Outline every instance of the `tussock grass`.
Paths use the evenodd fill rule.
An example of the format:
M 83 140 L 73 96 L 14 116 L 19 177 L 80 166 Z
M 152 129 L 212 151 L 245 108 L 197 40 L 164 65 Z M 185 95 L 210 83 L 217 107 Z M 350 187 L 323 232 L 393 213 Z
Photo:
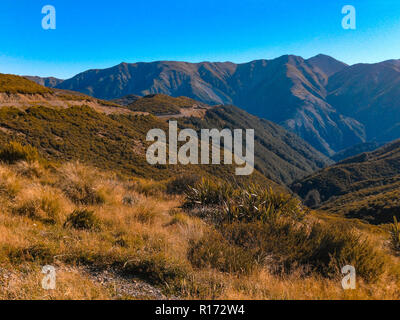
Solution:
M 64 227 L 71 227 L 76 229 L 87 230 L 99 230 L 100 228 L 100 223 L 98 219 L 95 215 L 94 212 L 86 209 L 77 209 L 72 212 L 67 218 L 64 224 Z
M 106 270 L 121 277 L 141 279 L 161 289 L 164 293 L 186 299 L 345 299 L 399 298 L 400 272 L 398 257 L 391 255 L 382 244 L 389 235 L 383 231 L 375 234 L 373 244 L 367 239 L 371 234 L 369 229 L 345 230 L 340 227 L 334 229 L 329 221 L 321 222 L 312 215 L 299 216 L 294 210 L 302 211 L 295 200 L 267 191 L 245 199 L 246 194 L 233 189 L 230 198 L 222 196 L 228 191 L 212 187 L 211 195 L 204 193 L 205 204 L 197 202 L 186 212 L 179 208 L 182 204 L 180 196 L 168 196 L 165 185 L 143 180 L 140 187 L 109 172 L 103 172 L 76 162 L 48 168 L 41 163 L 19 161 L 14 164 L 0 164 L 0 299 L 117 299 L 121 297 L 113 286 L 103 286 L 91 277 L 87 270 Z M 357 290 L 350 292 L 342 291 L 337 268 L 344 263 L 355 264 L 357 272 Z M 225 202 L 235 200 L 231 205 L 249 205 L 255 203 L 265 211 L 274 203 L 269 215 L 257 215 L 257 211 L 241 211 L 240 218 L 228 218 Z M 41 267 L 46 264 L 54 265 L 57 271 L 57 288 L 48 292 L 41 288 Z M 213 221 L 199 212 L 212 212 L 213 217 L 223 216 Z M 87 185 L 87 189 L 75 187 Z
M 394 251 L 398 253 L 400 252 L 400 225 L 397 221 L 396 217 L 394 217 L 394 221 L 392 225 L 391 223 L 390 230 L 390 240 L 391 246 Z
M 103 204 L 105 201 L 104 193 L 100 191 L 95 183 L 95 173 L 93 169 L 79 164 L 80 163 L 68 163 L 60 168 L 59 171 L 61 177 L 59 183 L 60 187 L 69 199 L 76 204 L 85 205 L 92 205 Z
M 0 161 L 3 161 L 7 163 L 12 164 L 22 160 L 29 162 L 35 161 L 39 159 L 39 155 L 37 149 L 29 145 L 23 145 L 15 141 L 11 141 L 3 147 L 0 151 Z

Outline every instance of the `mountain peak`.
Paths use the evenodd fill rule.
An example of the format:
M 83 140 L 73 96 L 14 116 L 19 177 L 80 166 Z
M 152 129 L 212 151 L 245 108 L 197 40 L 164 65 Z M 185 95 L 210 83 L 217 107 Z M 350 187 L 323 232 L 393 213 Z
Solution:
M 329 77 L 334 74 L 342 70 L 349 65 L 336 59 L 330 56 L 322 54 L 319 54 L 306 60 L 307 63 L 320 70 Z

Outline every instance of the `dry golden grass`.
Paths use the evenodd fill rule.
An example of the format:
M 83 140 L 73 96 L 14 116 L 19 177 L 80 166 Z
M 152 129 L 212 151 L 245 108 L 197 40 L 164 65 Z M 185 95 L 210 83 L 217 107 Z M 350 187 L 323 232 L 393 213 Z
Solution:
M 12 165 L 0 164 L 0 299 L 121 299 L 114 287 L 103 285 L 90 276 L 90 270 L 107 270 L 112 274 L 126 277 L 127 284 L 133 276 L 161 289 L 167 295 L 172 295 L 185 299 L 400 299 L 400 270 L 398 258 L 392 255 L 385 243 L 387 234 L 383 231 L 373 232 L 367 228 L 357 228 L 362 232 L 368 234 L 372 241 L 391 260 L 385 273 L 376 283 L 366 283 L 358 279 L 358 289 L 346 291 L 341 288 L 341 279 L 327 279 L 317 275 L 305 276 L 297 271 L 286 274 L 274 274 L 265 266 L 258 266 L 246 274 L 223 272 L 209 266 L 197 267 L 192 265 L 188 258 L 188 253 L 192 245 L 215 229 L 197 217 L 189 216 L 179 208 L 183 200 L 178 196 L 169 197 L 164 193 L 161 183 L 143 180 L 129 181 L 118 178 L 114 173 L 104 172 L 76 163 L 68 163 L 56 168 L 45 168 L 37 162 L 19 162 Z M 64 224 L 73 210 L 91 210 L 99 223 L 99 228 L 89 229 L 78 229 Z M 54 265 L 57 273 L 57 285 L 55 290 L 44 290 L 41 286 L 42 275 L 41 268 L 47 264 Z M 330 219 L 324 219 L 325 223 L 330 223 Z M 322 219 L 317 214 L 314 219 Z M 122 298 L 135 298 L 128 295 Z

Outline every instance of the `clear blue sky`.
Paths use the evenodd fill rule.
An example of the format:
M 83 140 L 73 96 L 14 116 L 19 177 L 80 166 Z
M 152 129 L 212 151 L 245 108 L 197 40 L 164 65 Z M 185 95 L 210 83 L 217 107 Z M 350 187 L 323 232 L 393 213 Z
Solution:
M 375 62 L 400 57 L 400 0 L 394 0 L 235 0 L 141 0 L 107 0 L 0 0 L 0 72 L 27 75 L 52 76 L 67 78 L 87 69 L 109 67 L 122 62 L 166 60 L 176 60 L 193 62 L 204 61 L 224 61 L 243 62 L 263 58 L 269 59 L 285 54 L 296 54 L 307 58 L 322 52 L 350 64 L 360 62 Z M 341 8 L 348 4 L 354 5 L 357 11 L 357 30 L 344 30 L 341 26 Z M 42 30 L 42 7 L 49 4 L 56 8 L 57 30 Z

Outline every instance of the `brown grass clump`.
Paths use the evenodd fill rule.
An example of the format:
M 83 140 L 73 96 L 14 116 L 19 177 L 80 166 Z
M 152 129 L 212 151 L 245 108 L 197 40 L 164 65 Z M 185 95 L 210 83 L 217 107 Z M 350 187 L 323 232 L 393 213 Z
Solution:
M 81 209 L 79 210 L 75 210 L 70 214 L 68 216 L 64 224 L 64 227 L 70 227 L 81 230 L 99 230 L 100 228 L 100 223 L 98 219 L 95 215 L 94 212 L 86 209 Z
M 11 164 L 15 163 L 19 161 L 25 161 L 30 162 L 39 160 L 39 155 L 37 149 L 29 145 L 23 145 L 18 142 L 12 141 L 7 144 L 1 148 L 0 153 L 0 160 L 7 163 Z
M 16 199 L 15 203 L 12 207 L 12 212 L 17 215 L 24 216 L 29 218 L 47 223 L 53 223 L 60 222 L 63 218 L 64 213 L 69 207 L 69 203 L 57 190 L 50 187 L 42 187 L 39 185 L 31 185 L 29 189 L 25 189 Z
M 95 182 L 95 174 L 94 170 L 78 163 L 71 163 L 63 166 L 60 170 L 61 179 L 60 180 L 60 186 L 63 191 L 68 198 L 76 204 L 85 205 L 94 205 L 103 204 L 105 200 L 104 194 L 98 190 L 98 187 Z

